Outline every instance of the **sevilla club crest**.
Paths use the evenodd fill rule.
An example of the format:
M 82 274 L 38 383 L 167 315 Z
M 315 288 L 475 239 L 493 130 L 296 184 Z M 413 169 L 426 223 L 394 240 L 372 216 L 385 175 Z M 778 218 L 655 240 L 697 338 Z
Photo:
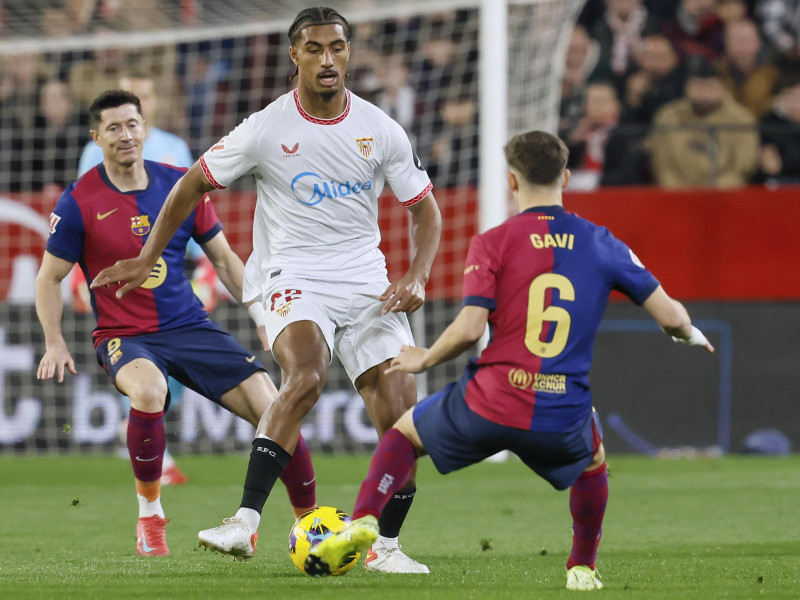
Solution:
M 368 137 L 366 138 L 356 138 L 356 144 L 358 149 L 362 156 L 366 159 L 370 157 L 374 149 L 374 137 Z

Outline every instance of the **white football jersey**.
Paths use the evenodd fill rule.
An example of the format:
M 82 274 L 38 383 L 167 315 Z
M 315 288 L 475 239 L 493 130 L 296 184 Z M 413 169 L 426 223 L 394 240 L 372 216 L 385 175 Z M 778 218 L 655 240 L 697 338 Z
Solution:
M 245 174 L 254 174 L 258 186 L 253 229 L 253 252 L 247 262 L 244 280 L 244 301 L 252 300 L 262 293 L 275 270 L 312 279 L 359 283 L 379 281 L 387 276 L 385 258 L 379 249 L 378 200 L 386 180 L 399 201 L 407 207 L 422 200 L 433 189 L 430 180 L 413 151 L 409 139 L 402 127 L 375 106 L 347 90 L 347 107 L 339 117 L 327 120 L 314 117 L 304 111 L 296 89 L 282 96 L 262 110 L 248 117 L 199 159 L 208 181 L 221 190 Z

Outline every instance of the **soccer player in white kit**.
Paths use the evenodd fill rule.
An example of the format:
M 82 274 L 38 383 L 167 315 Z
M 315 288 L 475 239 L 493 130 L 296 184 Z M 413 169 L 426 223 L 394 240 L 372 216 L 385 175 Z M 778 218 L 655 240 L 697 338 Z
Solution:
M 91 286 L 127 281 L 116 293 L 120 297 L 145 281 L 171 236 L 207 192 L 226 187 L 245 174 L 256 176 L 258 200 L 253 225 L 253 252 L 246 265 L 243 296 L 246 301 L 260 297 L 266 309 L 268 341 L 283 374 L 278 397 L 260 421 L 254 441 L 239 511 L 218 527 L 199 532 L 200 546 L 248 560 L 254 554 L 261 513 L 270 491 L 294 451 L 303 418 L 320 397 L 334 350 L 364 401 L 380 436 L 417 400 L 413 375 L 384 372 L 404 344 L 414 344 L 405 313 L 417 310 L 424 303 L 424 290 L 439 243 L 441 219 L 429 178 L 419 162 L 403 129 L 377 108 L 343 87 L 350 51 L 348 22 L 336 11 L 325 7 L 301 10 L 289 30 L 291 59 L 297 67 L 298 87 L 251 116 L 209 149 L 174 187 L 138 257 L 120 262 L 98 274 Z M 397 282 L 389 282 L 380 244 L 376 202 L 386 182 L 411 214 L 414 255 L 408 270 Z M 366 569 L 402 573 L 428 573 L 427 567 L 403 554 L 396 539 L 416 491 L 414 473 L 407 485 L 393 497 L 380 517 L 380 538 L 366 555 Z

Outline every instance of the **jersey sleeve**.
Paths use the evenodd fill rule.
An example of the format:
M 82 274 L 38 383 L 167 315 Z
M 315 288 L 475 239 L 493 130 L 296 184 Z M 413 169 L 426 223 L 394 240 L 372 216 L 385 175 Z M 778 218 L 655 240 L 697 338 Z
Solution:
M 242 176 L 254 172 L 257 165 L 256 136 L 256 129 L 252 122 L 252 118 L 246 118 L 241 124 L 220 140 L 201 156 L 199 160 L 204 173 L 210 184 L 219 189 L 225 189 Z
M 644 265 L 629 247 L 606 230 L 609 263 L 613 279 L 613 288 L 626 296 L 637 305 L 641 305 L 661 283 L 646 269 Z
M 472 238 L 467 255 L 463 281 L 462 306 L 477 306 L 485 308 L 491 311 L 496 308 L 496 294 L 498 263 L 496 256 L 487 246 L 485 236 L 478 235 Z
M 74 263 L 78 262 L 83 254 L 85 228 L 82 215 L 75 198 L 66 190 L 59 199 L 50 216 L 50 233 L 45 249 L 51 254 L 66 261 Z
M 218 217 L 210 198 L 207 194 L 198 204 L 195 210 L 195 220 L 192 234 L 192 238 L 200 244 L 207 242 L 217 235 L 222 229 L 222 225 Z
M 432 185 L 427 173 L 412 148 L 411 143 L 406 133 L 400 125 L 389 118 L 387 139 L 388 147 L 384 169 L 386 179 L 398 199 L 403 206 L 411 206 L 422 200 L 432 189 Z

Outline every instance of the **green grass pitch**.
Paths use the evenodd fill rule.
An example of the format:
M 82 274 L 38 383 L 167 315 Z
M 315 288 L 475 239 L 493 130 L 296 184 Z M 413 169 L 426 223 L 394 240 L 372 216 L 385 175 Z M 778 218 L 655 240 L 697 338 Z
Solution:
M 293 521 L 283 488 L 278 484 L 264 511 L 257 554 L 247 565 L 197 548 L 196 531 L 219 523 L 238 508 L 247 456 L 180 456 L 180 464 L 192 480 L 185 486 L 164 489 L 162 499 L 169 518 L 167 535 L 171 556 L 143 559 L 135 555 L 136 500 L 129 464 L 112 456 L 41 458 L 0 458 L 0 599 L 24 598 L 95 599 L 146 598 L 308 598 L 335 599 L 374 598 L 379 600 L 552 598 L 576 595 L 564 589 L 564 565 L 571 542 L 567 492 L 557 492 L 532 475 L 517 459 L 500 464 L 484 463 L 445 477 L 439 476 L 426 458 L 420 463 L 419 491 L 401 539 L 406 552 L 429 565 L 431 575 L 372 575 L 359 566 L 342 578 L 313 579 L 298 572 L 287 555 L 287 535 Z M 635 599 L 800 598 L 800 455 L 787 458 L 744 457 L 667 461 L 638 457 L 610 456 L 610 498 L 598 565 L 606 586 L 601 597 Z M 316 456 L 319 502 L 350 511 L 368 456 Z

